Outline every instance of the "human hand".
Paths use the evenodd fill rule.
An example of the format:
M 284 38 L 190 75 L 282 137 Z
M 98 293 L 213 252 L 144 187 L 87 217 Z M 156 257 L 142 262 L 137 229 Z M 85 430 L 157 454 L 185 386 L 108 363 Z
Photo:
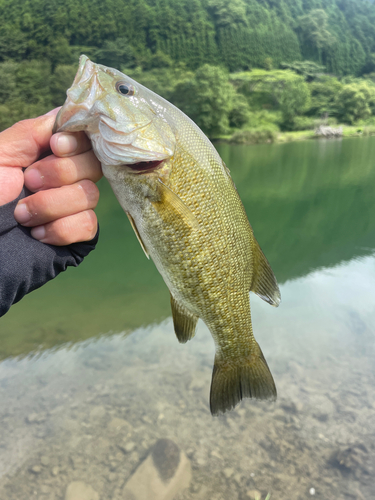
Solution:
M 52 129 L 58 109 L 38 118 L 20 121 L 0 134 L 0 206 L 13 200 L 19 195 L 24 184 L 34 194 L 19 201 L 14 213 L 16 221 L 26 227 L 32 227 L 31 235 L 41 242 L 60 246 L 78 242 L 91 240 L 97 232 L 97 219 L 93 210 L 98 202 L 99 192 L 95 184 L 102 176 L 100 164 L 92 151 L 90 142 L 83 132 L 73 134 L 63 133 L 52 135 Z M 39 160 L 41 155 L 47 153 L 51 149 L 53 154 Z

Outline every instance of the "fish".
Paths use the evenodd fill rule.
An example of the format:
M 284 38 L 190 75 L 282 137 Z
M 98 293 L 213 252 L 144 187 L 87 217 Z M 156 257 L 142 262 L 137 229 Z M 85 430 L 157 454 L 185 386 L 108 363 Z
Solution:
M 57 115 L 53 133 L 84 131 L 91 140 L 94 153 L 101 162 L 103 173 L 108 180 L 133 229 L 146 256 L 153 261 L 169 289 L 174 330 L 180 344 L 194 338 L 199 317 L 207 326 L 216 345 L 210 392 L 210 408 L 212 415 L 222 414 L 234 408 L 244 398 L 275 400 L 277 395 L 275 383 L 262 351 L 253 334 L 250 306 L 250 290 L 276 308 L 282 300 L 276 278 L 255 237 L 229 170 L 210 141 L 195 123 L 174 105 L 116 69 L 92 62 L 82 54 L 73 84 L 67 91 L 67 99 Z

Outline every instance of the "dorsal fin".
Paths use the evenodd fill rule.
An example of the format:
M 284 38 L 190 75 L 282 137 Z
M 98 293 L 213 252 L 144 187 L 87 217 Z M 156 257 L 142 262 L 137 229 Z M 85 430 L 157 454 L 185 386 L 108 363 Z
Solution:
M 175 332 L 179 342 L 181 343 L 185 343 L 189 340 L 195 336 L 196 325 L 199 318 L 191 313 L 183 306 L 178 302 L 176 301 L 172 295 L 170 295 L 171 299 L 171 305 L 174 327 Z
M 129 212 L 125 212 L 135 233 L 138 240 L 145 254 L 148 259 L 150 258 L 146 248 L 143 242 L 133 219 Z
M 261 298 L 270 304 L 276 307 L 280 304 L 281 298 L 279 288 L 275 277 L 270 265 L 255 238 L 253 238 L 253 280 L 250 289 Z

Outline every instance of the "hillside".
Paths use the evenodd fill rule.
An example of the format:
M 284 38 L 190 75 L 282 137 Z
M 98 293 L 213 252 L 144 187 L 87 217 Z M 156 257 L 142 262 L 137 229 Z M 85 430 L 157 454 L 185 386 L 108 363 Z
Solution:
M 367 0 L 95 0 L 26 0 L 0 0 L 0 130 L 16 120 L 41 113 L 63 103 L 66 88 L 71 85 L 79 54 L 85 53 L 97 62 L 122 69 L 178 105 L 198 122 L 210 137 L 231 133 L 237 129 L 260 127 L 276 130 L 301 130 L 315 127 L 311 118 L 329 116 L 340 122 L 353 124 L 373 116 L 375 101 L 373 93 L 375 74 L 375 5 Z M 187 100 L 186 91 L 193 88 L 200 94 L 201 84 L 207 80 L 209 88 L 215 87 L 217 93 L 227 92 L 226 102 L 218 104 L 212 95 L 205 97 L 211 101 L 212 116 L 201 117 L 202 97 L 195 92 Z M 346 88 L 341 100 L 351 109 L 347 112 L 336 98 Z M 210 63 L 210 69 L 200 70 L 205 63 Z M 256 91 L 250 89 L 256 79 Z
M 284 62 L 306 59 L 325 65 L 328 71 L 339 75 L 360 73 L 370 54 L 375 51 L 375 6 L 367 0 L 224 0 L 80 0 L 67 0 L 62 3 L 58 0 L 0 0 L 0 60 L 48 59 L 53 66 L 72 63 L 83 48 L 92 55 L 99 47 L 103 58 L 109 51 L 114 62 L 118 60 L 128 65 L 146 64 L 151 55 L 159 51 L 170 56 L 175 61 L 184 61 L 193 70 L 206 61 L 218 64 L 223 64 L 231 71 L 236 71 L 268 66 L 270 57 L 275 67 Z

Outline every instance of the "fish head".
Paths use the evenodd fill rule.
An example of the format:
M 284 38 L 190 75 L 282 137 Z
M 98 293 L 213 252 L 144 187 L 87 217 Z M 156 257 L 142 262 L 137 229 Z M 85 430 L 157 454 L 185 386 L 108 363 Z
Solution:
M 173 128 L 166 118 L 167 112 L 166 107 L 169 103 L 138 83 L 117 70 L 90 61 L 87 56 L 81 55 L 79 63 L 79 67 L 73 83 L 67 92 L 67 99 L 57 116 L 53 132 L 70 132 L 85 131 L 92 143 L 95 154 L 103 165 L 113 166 L 142 164 L 146 162 L 158 163 L 173 156 L 176 144 L 176 137 Z

